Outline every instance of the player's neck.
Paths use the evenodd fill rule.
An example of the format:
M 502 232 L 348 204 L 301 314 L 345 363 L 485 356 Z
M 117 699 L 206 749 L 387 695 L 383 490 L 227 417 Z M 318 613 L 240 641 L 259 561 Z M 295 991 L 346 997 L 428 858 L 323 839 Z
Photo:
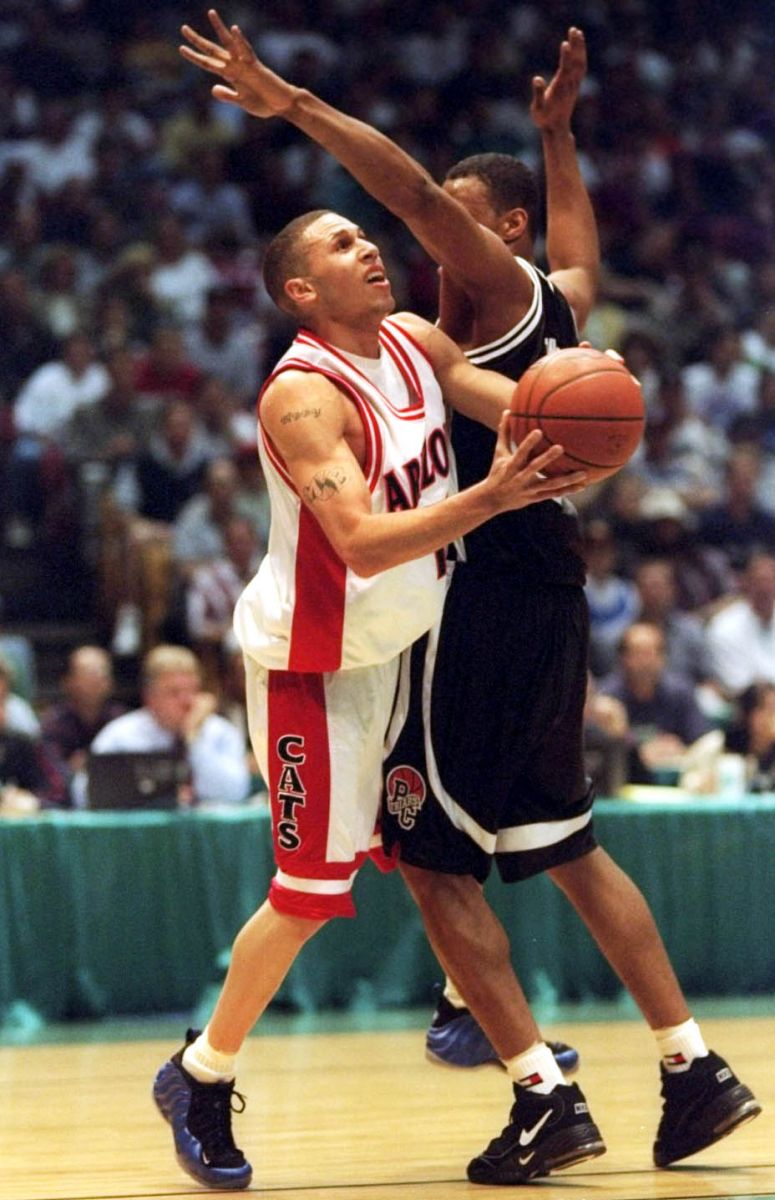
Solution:
M 380 354 L 379 331 L 382 321 L 382 317 L 376 322 L 367 322 L 360 326 L 344 325 L 335 321 L 320 322 L 313 330 L 322 340 L 339 349 L 364 358 L 378 359 Z

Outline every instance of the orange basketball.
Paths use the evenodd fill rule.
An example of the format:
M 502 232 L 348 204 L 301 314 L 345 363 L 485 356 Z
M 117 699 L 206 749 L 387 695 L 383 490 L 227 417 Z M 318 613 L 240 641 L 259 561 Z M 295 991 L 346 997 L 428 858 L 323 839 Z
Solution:
M 511 403 L 514 441 L 519 442 L 533 429 L 540 429 L 544 438 L 538 452 L 558 444 L 563 446 L 564 453 L 547 471 L 552 475 L 585 469 L 591 482 L 610 476 L 627 463 L 639 444 L 644 427 L 645 413 L 640 384 L 624 365 L 603 352 L 592 348 L 573 347 L 552 352 L 531 365 L 518 382 Z

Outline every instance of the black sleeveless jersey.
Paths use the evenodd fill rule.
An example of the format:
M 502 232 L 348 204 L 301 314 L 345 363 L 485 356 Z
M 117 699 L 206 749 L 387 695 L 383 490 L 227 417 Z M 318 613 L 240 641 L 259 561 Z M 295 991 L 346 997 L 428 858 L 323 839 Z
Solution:
M 576 510 L 568 500 L 550 500 L 497 516 L 465 535 L 463 557 L 472 567 L 484 569 L 513 566 L 517 574 L 514 581 L 528 586 L 550 583 L 579 585 L 585 582 L 585 569 L 581 554 L 580 528 Z M 466 352 L 468 359 L 477 366 L 495 370 L 517 381 L 533 362 L 552 350 L 579 344 L 574 317 L 566 299 L 541 271 L 522 258 L 518 262 L 534 279 L 534 294 L 529 310 L 516 326 L 497 340 Z M 454 412 L 452 419 L 451 436 L 457 464 L 458 483 L 461 490 L 483 479 L 489 472 L 497 436 L 478 422 Z

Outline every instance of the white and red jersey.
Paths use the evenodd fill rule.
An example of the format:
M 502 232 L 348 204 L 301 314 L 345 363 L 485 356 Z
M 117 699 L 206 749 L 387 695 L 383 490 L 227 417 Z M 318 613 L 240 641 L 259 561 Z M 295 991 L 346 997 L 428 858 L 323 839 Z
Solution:
M 338 557 L 310 509 L 302 502 L 280 455 L 259 423 L 259 450 L 271 504 L 271 522 L 267 555 L 236 606 L 234 627 L 244 652 L 269 669 L 318 672 L 357 668 L 389 661 L 424 633 L 440 615 L 445 589 L 444 553 L 428 554 L 368 578 L 359 577 Z M 341 351 L 302 329 L 264 386 L 286 370 L 317 372 L 332 380 L 354 404 L 362 421 L 365 443 L 364 473 L 371 495 L 372 512 L 381 513 L 427 505 L 443 499 L 451 492 L 453 475 L 442 394 L 429 359 L 412 337 L 394 320 L 385 320 L 380 330 L 380 359 L 366 359 Z

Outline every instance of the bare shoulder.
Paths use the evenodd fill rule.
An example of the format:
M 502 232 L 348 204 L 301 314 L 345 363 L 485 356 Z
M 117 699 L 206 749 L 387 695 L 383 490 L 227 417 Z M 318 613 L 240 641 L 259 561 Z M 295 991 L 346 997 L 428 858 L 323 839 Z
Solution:
M 342 429 L 344 422 L 344 402 L 342 392 L 334 383 L 319 372 L 291 369 L 280 373 L 267 387 L 261 399 L 260 410 L 260 421 L 273 436 L 286 436 L 310 429 L 333 428 Z

